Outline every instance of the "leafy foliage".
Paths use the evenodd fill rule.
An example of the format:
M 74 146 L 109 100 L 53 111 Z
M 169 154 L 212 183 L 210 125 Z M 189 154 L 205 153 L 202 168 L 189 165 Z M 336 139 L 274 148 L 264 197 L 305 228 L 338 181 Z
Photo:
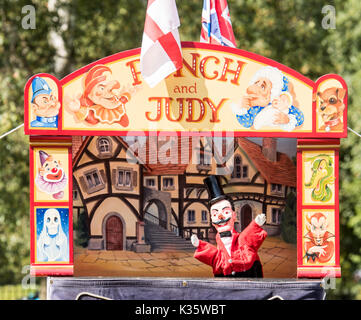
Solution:
M 285 242 L 297 244 L 297 200 L 295 192 L 291 192 L 287 195 L 285 208 L 282 214 L 281 230 L 281 234 L 282 238 Z

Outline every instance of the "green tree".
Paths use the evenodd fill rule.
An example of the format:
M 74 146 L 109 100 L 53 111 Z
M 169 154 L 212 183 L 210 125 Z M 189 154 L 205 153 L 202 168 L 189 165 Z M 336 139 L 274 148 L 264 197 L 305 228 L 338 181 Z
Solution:
M 281 231 L 281 235 L 284 241 L 296 244 L 297 242 L 297 198 L 295 192 L 291 192 L 287 195 L 285 208 L 282 214 Z
M 53 17 L 48 11 L 45 0 L 35 2 L 37 19 L 36 29 L 26 30 L 22 28 L 22 7 L 29 5 L 29 1 L 22 1 L 1 1 L 0 10 L 0 120 L 1 132 L 5 132 L 17 126 L 23 122 L 23 89 L 26 81 L 33 74 L 39 72 L 53 72 L 53 58 L 55 51 L 49 44 L 47 36 L 53 23 Z M 0 253 L 0 283 L 19 282 L 23 276 L 22 267 L 29 264 L 30 235 L 29 230 L 29 175 L 28 152 L 28 138 L 20 130 L 0 140 Z
M 86 214 L 88 214 L 84 211 L 82 211 L 79 215 L 78 220 L 74 222 L 74 229 L 75 233 L 74 236 L 74 240 L 75 244 L 80 246 L 85 247 L 88 245 L 89 237 L 88 227 Z
M 360 160 L 361 148 L 361 138 L 350 131 L 347 139 L 341 139 L 340 162 L 340 248 L 341 256 L 342 278 L 336 281 L 336 290 L 329 290 L 328 295 L 330 298 L 345 299 L 361 299 L 361 284 L 354 274 L 361 269 L 361 204 L 360 200 L 361 188 L 361 164 Z M 346 2 L 337 1 L 336 12 L 337 21 L 336 28 L 331 33 L 328 40 L 331 45 L 327 51 L 334 61 L 336 68 L 336 72 L 344 77 L 348 86 L 348 126 L 357 132 L 361 132 L 361 125 L 358 120 L 361 116 L 361 111 L 358 103 L 361 97 L 361 74 L 360 70 L 361 58 L 361 23 L 358 17 L 358 13 L 361 9 L 361 3 L 354 0 L 344 1 Z

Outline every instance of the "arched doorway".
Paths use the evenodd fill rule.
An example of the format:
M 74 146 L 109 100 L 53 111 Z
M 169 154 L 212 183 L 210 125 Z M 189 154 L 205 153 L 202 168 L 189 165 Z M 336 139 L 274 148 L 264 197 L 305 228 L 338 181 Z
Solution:
M 247 204 L 246 204 L 242 207 L 241 212 L 241 230 L 244 230 L 252 220 L 252 208 Z
M 146 204 L 144 211 L 144 218 L 145 220 L 158 225 L 162 227 L 163 228 L 167 229 L 167 224 L 168 220 L 167 217 L 167 213 L 165 205 L 160 201 L 155 199 L 153 199 Z
M 105 246 L 106 250 L 123 250 L 123 224 L 121 220 L 118 216 L 114 215 L 112 215 L 106 220 L 105 227 L 105 237 L 106 241 Z

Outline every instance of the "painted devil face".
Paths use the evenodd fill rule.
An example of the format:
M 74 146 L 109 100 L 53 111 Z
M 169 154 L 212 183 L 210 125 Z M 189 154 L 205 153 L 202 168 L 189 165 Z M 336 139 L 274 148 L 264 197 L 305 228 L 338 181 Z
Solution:
M 235 213 L 232 209 L 231 203 L 227 200 L 223 200 L 218 202 L 211 206 L 211 218 L 213 226 L 216 228 L 217 232 L 232 231 L 234 226 L 235 218 Z
M 60 161 L 55 159 L 51 156 L 49 156 L 40 169 L 39 172 L 40 175 L 43 176 L 44 180 L 50 182 L 57 182 L 63 179 L 64 175 L 64 171 L 62 167 L 61 168 L 61 163 Z
M 105 80 L 95 85 L 89 93 L 88 98 L 98 105 L 102 106 L 107 109 L 113 109 L 118 107 L 121 103 L 117 94 L 115 90 L 120 88 L 119 82 L 115 80 Z
M 318 216 L 313 216 L 308 224 L 308 227 L 313 237 L 315 244 L 319 246 L 323 245 L 324 237 L 327 227 L 327 220 L 325 216 L 324 215 L 320 215 Z

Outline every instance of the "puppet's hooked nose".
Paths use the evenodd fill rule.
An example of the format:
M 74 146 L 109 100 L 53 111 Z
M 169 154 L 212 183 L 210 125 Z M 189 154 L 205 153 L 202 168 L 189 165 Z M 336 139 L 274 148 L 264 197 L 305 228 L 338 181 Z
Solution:
M 219 213 L 218 216 L 219 221 L 220 220 L 224 220 L 224 217 L 223 213 Z

